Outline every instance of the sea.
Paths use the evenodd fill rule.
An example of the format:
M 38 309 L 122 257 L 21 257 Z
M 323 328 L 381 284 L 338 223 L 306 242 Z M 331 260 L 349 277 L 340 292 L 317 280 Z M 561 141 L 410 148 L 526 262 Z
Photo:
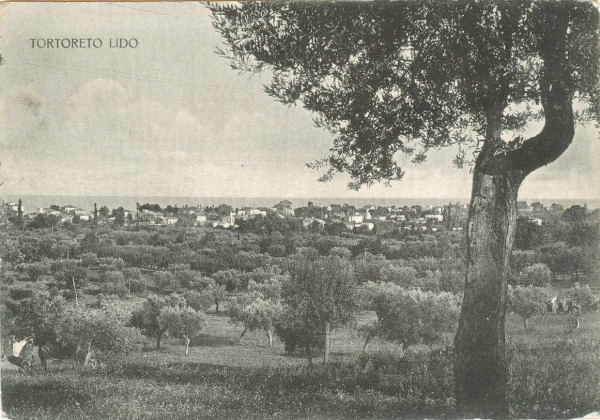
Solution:
M 294 208 L 305 206 L 311 201 L 315 206 L 324 206 L 332 204 L 348 204 L 359 208 L 367 205 L 382 206 L 402 206 L 406 205 L 439 206 L 450 203 L 469 203 L 469 197 L 412 198 L 408 197 L 389 198 L 373 197 L 369 198 L 327 197 L 196 197 L 170 196 L 95 196 L 73 195 L 0 195 L 0 199 L 11 202 L 15 202 L 21 197 L 26 213 L 35 211 L 42 207 L 53 205 L 63 206 L 70 205 L 92 211 L 95 202 L 99 207 L 106 206 L 111 209 L 121 207 L 131 210 L 136 209 L 136 203 L 145 204 L 143 203 L 159 204 L 162 208 L 168 205 L 181 207 L 185 205 L 194 206 L 207 206 L 225 204 L 229 205 L 233 208 L 254 207 L 271 207 L 283 200 L 289 200 Z M 600 208 L 600 198 L 584 199 L 521 198 L 520 201 L 527 201 L 528 203 L 539 202 L 547 206 L 556 203 L 561 204 L 566 208 L 572 205 L 586 205 L 590 210 Z

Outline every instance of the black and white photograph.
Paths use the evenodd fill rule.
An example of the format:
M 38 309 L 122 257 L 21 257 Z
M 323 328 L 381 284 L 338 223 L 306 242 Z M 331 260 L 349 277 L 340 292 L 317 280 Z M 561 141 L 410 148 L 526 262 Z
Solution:
M 169 2 L 0 2 L 0 417 L 11 420 L 158 419 L 600 419 L 600 8 L 597 0 L 449 0 Z

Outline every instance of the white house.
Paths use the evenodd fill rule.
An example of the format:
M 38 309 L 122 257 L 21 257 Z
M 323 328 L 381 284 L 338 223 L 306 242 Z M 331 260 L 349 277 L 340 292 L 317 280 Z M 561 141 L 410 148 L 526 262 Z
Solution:
M 352 223 L 358 224 L 363 223 L 364 219 L 364 217 L 362 214 L 356 213 L 354 215 L 350 215 L 348 219 L 349 222 Z
M 427 214 L 426 216 L 425 214 L 425 219 L 429 220 L 433 220 L 439 223 L 443 222 L 443 215 L 441 214 Z

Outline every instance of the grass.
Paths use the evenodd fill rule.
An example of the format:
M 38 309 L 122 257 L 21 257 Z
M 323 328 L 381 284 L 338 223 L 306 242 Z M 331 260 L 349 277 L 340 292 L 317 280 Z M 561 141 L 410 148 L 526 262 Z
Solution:
M 51 367 L 47 372 L 26 372 L 2 369 L 2 392 L 3 408 L 11 419 L 114 419 L 261 418 L 279 419 L 298 418 L 324 419 L 345 418 L 400 418 L 453 417 L 451 354 L 446 350 L 416 346 L 402 355 L 398 346 L 380 341 L 369 343 L 366 356 L 361 356 L 363 339 L 354 328 L 337 329 L 332 336 L 332 361 L 325 366 L 318 361 L 311 369 L 303 357 L 286 355 L 280 342 L 276 340 L 273 348 L 268 348 L 266 333 L 248 332 L 240 342 L 241 328 L 228 322 L 228 317 L 210 313 L 202 335 L 186 358 L 181 342 L 167 338 L 160 352 L 150 350 L 153 344 L 149 339 L 147 349 L 95 370 L 82 370 L 65 364 Z M 512 314 L 507 318 L 507 339 L 510 368 L 509 396 L 512 416 L 519 418 L 563 418 L 586 414 L 600 407 L 600 313 L 583 315 L 580 329 L 572 333 L 566 329 L 566 316 L 544 315 L 532 320 L 528 329 L 524 330 L 521 320 Z M 362 313 L 358 321 L 359 325 L 373 317 L 373 313 Z

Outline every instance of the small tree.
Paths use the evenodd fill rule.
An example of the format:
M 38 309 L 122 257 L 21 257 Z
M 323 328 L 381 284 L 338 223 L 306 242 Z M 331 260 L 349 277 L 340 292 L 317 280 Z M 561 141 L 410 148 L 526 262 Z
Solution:
M 364 292 L 370 307 L 374 309 L 377 315 L 377 321 L 365 328 L 366 334 L 366 340 L 363 348 L 363 352 L 371 338 L 378 336 L 387 340 L 400 342 L 403 348 L 421 342 L 431 344 L 439 340 L 444 332 L 452 331 L 455 327 L 458 317 L 460 300 L 453 294 L 444 292 L 440 293 L 424 292 L 418 289 L 408 290 L 393 284 L 379 284 L 369 283 Z
M 249 290 L 247 294 L 233 301 L 229 308 L 229 315 L 232 321 L 241 324 L 244 328 L 240 338 L 241 339 L 247 331 L 259 330 L 263 330 L 267 332 L 270 348 L 273 344 L 273 339 L 274 327 L 282 313 L 283 307 L 280 300 L 281 286 L 281 282 L 278 275 L 274 277 L 262 284 L 250 281 L 248 285 Z
M 82 362 L 83 366 L 88 365 L 92 358 L 94 351 L 100 351 L 111 354 L 117 354 L 126 353 L 131 350 L 139 339 L 139 332 L 127 325 L 127 314 L 119 308 L 119 304 L 111 301 L 104 301 L 99 308 L 89 308 L 77 305 L 67 305 L 57 318 L 56 323 L 57 335 L 63 344 L 75 349 L 75 357 L 79 358 L 80 352 L 86 352 Z
M 159 351 L 162 337 L 166 330 L 159 322 L 159 318 L 161 310 L 172 303 L 172 299 L 152 295 L 145 300 L 140 308 L 132 312 L 131 319 L 131 325 L 141 329 L 143 334 L 156 340 L 156 349 Z
M 199 333 L 205 321 L 204 314 L 190 307 L 167 307 L 161 308 L 158 318 L 159 327 L 163 330 L 168 332 L 175 337 L 182 338 L 186 346 L 185 351 L 186 357 L 189 353 L 189 346 L 191 339 Z
M 332 327 L 347 324 L 353 319 L 357 304 L 355 293 L 354 273 L 351 265 L 348 261 L 335 256 L 315 258 L 311 252 L 297 254 L 292 260 L 290 266 L 290 278 L 282 284 L 282 301 L 284 305 L 284 311 L 288 314 L 282 318 L 292 321 L 287 328 L 279 329 L 284 335 L 278 333 L 285 342 L 287 336 L 295 337 L 300 336 L 304 345 L 309 362 L 312 363 L 312 349 L 316 341 L 315 334 L 324 334 L 325 343 L 324 362 L 329 360 L 329 335 Z
M 42 366 L 46 367 L 46 357 L 43 347 L 57 343 L 56 320 L 63 311 L 66 304 L 63 298 L 59 296 L 51 299 L 45 295 L 35 294 L 31 297 L 17 301 L 7 300 L 6 305 L 8 311 L 13 317 L 10 324 L 7 319 L 2 319 L 3 327 L 2 331 L 3 335 L 7 332 L 5 325 L 10 325 L 14 328 L 9 332 L 15 335 L 17 339 L 22 339 L 28 337 L 32 337 L 34 346 L 39 346 L 38 353 Z
M 209 278 L 202 278 L 203 287 L 200 292 L 215 304 L 215 310 L 217 314 L 219 313 L 220 305 L 227 297 L 226 287 L 225 285 L 217 284 L 213 279 Z
M 547 289 L 533 286 L 517 286 L 513 288 L 509 286 L 508 296 L 509 300 L 509 305 L 512 312 L 520 316 L 523 321 L 523 325 L 525 329 L 528 327 L 528 321 L 532 316 L 543 313 L 546 309 Z
M 183 296 L 184 296 L 187 305 L 197 311 L 206 311 L 214 302 L 213 298 L 209 294 L 191 290 L 185 292 Z

